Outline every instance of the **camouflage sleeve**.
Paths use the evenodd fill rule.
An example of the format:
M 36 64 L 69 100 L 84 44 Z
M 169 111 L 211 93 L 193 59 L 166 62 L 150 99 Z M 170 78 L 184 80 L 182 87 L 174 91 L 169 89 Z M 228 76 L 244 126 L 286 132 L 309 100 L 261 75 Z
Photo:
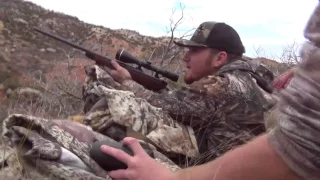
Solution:
M 281 91 L 279 103 L 277 107 L 279 112 L 277 125 L 275 127 L 268 135 L 271 143 L 277 152 L 292 170 L 304 179 L 313 180 L 319 179 L 320 175 L 319 169 L 320 165 L 319 157 L 320 151 L 320 142 L 319 138 L 320 134 L 320 95 L 319 91 L 320 87 L 320 45 L 320 5 L 319 3 L 307 23 L 304 35 L 309 42 L 304 43 L 300 51 L 302 59 L 295 71 L 295 76 L 285 90 Z
M 131 81 L 124 84 L 131 87 L 140 87 L 137 93 L 145 97 L 153 105 L 161 108 L 168 112 L 175 119 L 184 124 L 193 127 L 197 126 L 197 127 L 205 125 L 207 126 L 215 124 L 217 119 L 222 120 L 229 119 L 227 120 L 235 119 L 237 123 L 250 123 L 251 120 L 256 121 L 256 114 L 262 115 L 263 114 L 261 109 L 257 110 L 258 106 L 266 102 L 260 102 L 264 99 L 261 88 L 260 90 L 257 85 L 248 72 L 236 71 L 235 72 L 221 76 L 208 76 L 193 84 L 189 87 L 185 87 L 175 90 L 165 90 L 158 93 L 154 93 L 144 89 L 143 87 Z M 234 114 L 237 114 L 237 119 L 233 118 Z M 248 113 L 252 119 L 248 118 Z
M 121 89 L 123 90 L 127 90 L 133 92 L 137 98 L 138 97 L 143 98 L 148 100 L 151 96 L 151 95 L 155 93 L 155 92 L 152 91 L 147 89 L 143 86 L 139 84 L 132 80 L 126 80 L 126 81 L 122 83 Z

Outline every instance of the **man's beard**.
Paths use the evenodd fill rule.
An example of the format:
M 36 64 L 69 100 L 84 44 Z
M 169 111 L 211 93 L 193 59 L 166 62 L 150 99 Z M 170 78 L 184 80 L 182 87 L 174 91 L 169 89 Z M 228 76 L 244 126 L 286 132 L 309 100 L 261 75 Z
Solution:
M 190 75 L 186 74 L 184 78 L 184 82 L 187 84 L 191 84 L 195 81 L 193 77 Z

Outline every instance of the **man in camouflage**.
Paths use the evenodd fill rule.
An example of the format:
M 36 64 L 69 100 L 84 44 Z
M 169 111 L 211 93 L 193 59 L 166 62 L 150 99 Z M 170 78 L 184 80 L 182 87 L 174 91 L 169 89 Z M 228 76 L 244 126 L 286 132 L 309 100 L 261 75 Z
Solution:
M 119 89 L 115 81 L 100 67 L 95 65 L 86 69 L 87 77 L 84 87 L 84 95 L 86 116 L 82 117 L 78 116 L 73 116 L 73 121 L 54 119 L 53 120 L 21 114 L 12 114 L 3 121 L 2 131 L 3 145 L 0 149 L 2 166 L 0 168 L 0 177 L 10 180 L 15 178 L 30 179 L 111 179 L 105 170 L 100 167 L 89 155 L 89 151 L 93 142 L 98 141 L 106 140 L 111 142 L 116 141 L 121 141 L 124 137 L 135 135 L 137 131 L 141 137 L 140 143 L 150 152 L 151 150 L 153 158 L 173 171 L 180 169 L 176 164 L 166 157 L 170 154 L 180 154 L 189 157 L 197 156 L 198 151 L 193 131 L 191 128 L 176 122 L 161 109 L 153 106 L 145 100 L 140 98 L 136 98 L 132 92 Z M 76 123 L 80 118 L 82 123 Z M 94 105 L 89 102 L 90 98 Z M 165 152 L 166 156 L 161 153 Z
M 127 139 L 125 141 L 135 152 L 134 156 L 130 157 L 123 153 L 106 146 L 102 146 L 103 152 L 123 160 L 130 168 L 124 171 L 113 171 L 109 173 L 110 176 L 119 179 L 137 180 L 139 179 L 162 180 L 162 179 L 173 180 L 187 179 L 192 180 L 210 180 L 208 179 L 223 180 L 229 179 L 236 180 L 269 180 L 273 179 L 294 180 L 316 180 L 320 179 L 319 163 L 320 145 L 319 141 L 320 129 L 320 94 L 319 92 L 320 84 L 320 4 L 319 2 L 311 16 L 304 31 L 304 36 L 308 41 L 304 43 L 300 51 L 302 59 L 301 63 L 295 68 L 294 76 L 286 88 L 280 92 L 279 102 L 276 106 L 279 113 L 277 117 L 278 122 L 270 132 L 264 134 L 250 142 L 229 152 L 217 159 L 204 165 L 189 168 L 177 171 L 177 173 L 172 173 L 159 165 L 145 155 L 135 140 Z M 133 159 L 143 159 L 137 163 Z
M 230 46 L 236 51 L 230 53 L 230 49 L 218 51 L 200 45 L 191 47 L 187 57 L 198 55 L 197 62 L 191 57 L 189 63 L 189 71 L 184 78 L 188 84 L 199 79 L 202 80 L 176 91 L 165 91 L 157 94 L 146 90 L 128 79 L 121 81 L 121 76 L 113 71 L 111 75 L 121 84 L 116 83 L 102 67 L 95 66 L 85 69 L 88 76 L 84 87 L 83 98 L 86 103 L 85 110 L 87 115 L 82 123 L 88 126 L 68 121 L 50 120 L 31 116 L 16 114 L 10 116 L 3 122 L 3 136 L 12 148 L 6 146 L 2 148 L 3 157 L 1 161 L 4 167 L 0 172 L 6 175 L 6 180 L 17 176 L 34 179 L 79 179 L 83 178 L 96 179 L 109 178 L 104 170 L 91 159 L 88 152 L 92 143 L 98 140 L 120 141 L 125 137 L 135 135 L 136 131 L 140 133 L 142 141 L 147 142 L 150 148 L 154 153 L 156 159 L 174 172 L 180 168 L 159 152 L 165 152 L 167 157 L 177 157 L 170 154 L 179 154 L 189 157 L 196 157 L 200 151 L 204 157 L 200 163 L 207 161 L 229 149 L 218 146 L 231 139 L 235 144 L 240 144 L 256 135 L 250 131 L 263 126 L 263 120 L 257 118 L 263 117 L 263 112 L 269 108 L 268 100 L 268 92 L 271 92 L 268 84 L 273 78 L 271 73 L 263 65 L 237 60 L 245 50 L 237 34 L 233 34 L 240 44 Z M 196 37 L 206 36 L 208 25 L 218 27 L 219 25 L 209 22 L 204 24 L 195 32 Z M 205 72 L 217 74 L 200 78 Z M 130 92 L 133 86 L 144 91 Z M 114 63 L 118 72 L 126 72 Z M 226 29 L 220 31 L 228 30 L 229 26 L 222 24 Z M 205 69 L 212 66 L 213 70 Z M 201 141 L 204 137 L 208 137 L 203 142 Z M 211 32 L 216 28 L 211 27 Z M 213 152 L 208 150 L 213 148 Z
M 161 109 L 153 106 L 144 99 L 136 97 L 133 92 L 121 89 L 108 73 L 98 66 L 94 65 L 94 66 L 86 68 L 87 78 L 83 90 L 83 97 L 85 102 L 85 106 L 84 110 L 87 114 L 81 123 L 90 126 L 93 130 L 101 133 L 115 140 L 119 141 L 128 136 L 138 137 L 143 141 L 150 143 L 162 151 L 164 151 L 169 154 L 181 154 L 190 157 L 196 156 L 198 153 L 198 149 L 192 128 L 189 127 L 175 121 L 166 113 Z
M 188 69 L 184 77 L 184 81 L 189 85 L 176 90 L 163 90 L 162 92 L 156 93 L 147 90 L 142 86 L 131 80 L 131 77 L 127 70 L 121 67 L 115 61 L 113 64 L 116 70 L 112 70 L 110 74 L 121 86 L 123 90 L 134 90 L 137 97 L 143 97 L 154 106 L 162 108 L 165 111 L 175 120 L 185 125 L 193 128 L 200 154 L 202 154 L 190 160 L 187 165 L 203 163 L 213 159 L 229 150 L 236 145 L 243 144 L 255 136 L 265 131 L 264 126 L 264 113 L 268 111 L 275 103 L 271 95 L 272 91 L 271 84 L 273 80 L 273 73 L 261 64 L 253 61 L 246 61 L 241 58 L 245 50 L 238 34 L 232 27 L 224 23 L 212 22 L 204 22 L 196 30 L 190 40 L 174 41 L 179 46 L 189 48 L 189 50 L 183 59 Z

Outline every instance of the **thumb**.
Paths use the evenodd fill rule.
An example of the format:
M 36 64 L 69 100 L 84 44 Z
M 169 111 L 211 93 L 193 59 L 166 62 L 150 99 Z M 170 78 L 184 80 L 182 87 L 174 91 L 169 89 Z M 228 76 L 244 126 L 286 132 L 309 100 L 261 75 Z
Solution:
M 111 63 L 116 70 L 118 70 L 122 67 L 114 60 L 112 60 Z

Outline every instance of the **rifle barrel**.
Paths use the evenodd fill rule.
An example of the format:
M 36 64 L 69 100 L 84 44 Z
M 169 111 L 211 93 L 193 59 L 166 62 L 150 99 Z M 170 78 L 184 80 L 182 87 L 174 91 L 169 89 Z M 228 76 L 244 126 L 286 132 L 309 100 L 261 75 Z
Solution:
M 71 46 L 77 49 L 84 51 L 86 56 L 96 62 L 96 64 L 109 67 L 109 68 L 114 69 L 114 68 L 111 62 L 113 60 L 115 61 L 121 66 L 128 70 L 133 80 L 147 88 L 147 89 L 155 91 L 159 91 L 167 86 L 167 82 L 158 78 L 149 75 L 144 73 L 137 69 L 127 64 L 115 59 L 109 58 L 109 57 L 98 54 L 85 48 L 68 41 L 60 37 L 47 32 L 41 30 L 37 28 L 34 28 L 36 31 L 52 38 L 62 42 Z
M 45 34 L 45 35 L 57 40 L 64 42 L 64 43 L 69 45 L 75 48 L 85 51 L 89 53 L 93 53 L 93 54 L 95 53 L 85 48 L 73 43 L 66 40 L 62 38 L 52 34 L 48 32 L 43 31 L 37 28 L 35 28 L 33 29 L 40 33 Z
M 103 56 L 94 52 L 79 45 L 73 43 L 60 37 L 55 35 L 48 32 L 43 31 L 37 28 L 34 28 L 34 30 L 36 30 L 38 32 L 50 37 L 57 40 L 69 45 L 77 49 L 79 49 L 83 51 L 87 54 L 90 54 L 94 56 L 95 57 L 99 57 L 100 59 L 99 59 L 95 61 L 99 64 L 103 64 L 101 62 L 101 57 L 103 59 L 105 59 L 112 60 L 112 59 L 106 56 Z M 126 66 L 126 64 L 124 64 L 121 62 L 117 60 L 114 61 L 116 61 L 123 66 Z

